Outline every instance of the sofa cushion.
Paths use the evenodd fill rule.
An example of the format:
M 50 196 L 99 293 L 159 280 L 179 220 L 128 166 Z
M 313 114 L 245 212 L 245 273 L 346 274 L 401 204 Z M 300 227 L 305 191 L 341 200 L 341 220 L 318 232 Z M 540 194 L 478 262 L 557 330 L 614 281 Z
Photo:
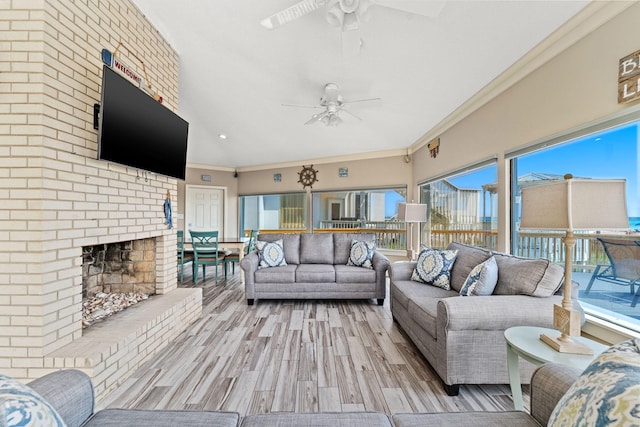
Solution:
M 310 233 L 300 234 L 300 264 L 328 264 L 333 265 L 334 258 L 333 233 L 318 233 L 314 234 Z
M 372 233 L 333 233 L 334 245 L 334 259 L 333 263 L 336 265 L 346 265 L 350 254 L 351 246 L 353 240 L 356 240 L 372 242 L 376 242 L 376 236 Z
M 314 413 L 276 413 L 248 415 L 242 419 L 241 427 L 334 427 L 339 426 L 362 427 L 392 427 L 391 422 L 386 414 L 374 412 L 336 412 L 334 413 L 320 412 Z
M 471 271 L 459 293 L 463 296 L 485 296 L 493 294 L 498 278 L 498 268 L 494 257 L 493 256 L 475 267 Z
M 259 258 L 259 262 L 258 269 L 273 267 L 277 267 L 287 265 L 284 255 L 283 242 L 281 239 L 273 242 L 268 242 L 260 241 L 256 243 L 256 248 Z
M 349 258 L 346 264 L 350 266 L 362 267 L 370 269 L 373 269 L 372 261 L 373 255 L 376 249 L 376 242 L 371 242 L 356 240 L 352 240 Z
M 365 268 L 352 266 L 342 265 L 335 265 L 335 274 L 337 283 L 375 283 L 376 279 L 376 273 L 374 270 Z
M 546 259 L 533 259 L 517 257 L 512 255 L 497 252 L 493 252 L 498 266 L 498 281 L 494 293 L 496 295 L 524 295 L 540 297 L 547 297 L 552 295 L 560 288 L 564 275 L 564 269 L 560 266 Z
M 0 374 L 0 425 L 5 426 L 41 426 L 62 427 L 66 426 L 63 420 L 53 407 L 46 401 L 35 391 L 30 387 L 12 378 Z
M 411 318 L 434 339 L 436 338 L 437 314 L 437 305 L 440 298 L 422 297 L 414 297 L 408 301 L 408 312 Z
M 456 259 L 457 251 L 451 250 L 440 250 L 424 247 L 422 247 L 414 270 L 411 279 L 420 282 L 438 287 L 446 290 L 450 290 L 450 271 Z
M 533 417 L 527 413 L 522 411 L 517 411 L 483 412 L 475 411 L 473 412 L 455 412 L 421 413 L 393 414 L 392 419 L 394 426 L 399 427 L 449 426 L 457 426 L 461 427 L 468 426 L 513 427 L 539 427 L 539 425 Z
M 456 259 L 451 271 L 450 284 L 452 290 L 460 291 L 470 272 L 474 268 L 479 264 L 485 261 L 491 256 L 491 252 L 485 249 L 456 242 L 452 242 L 447 246 L 446 250 L 457 250 L 458 252 Z
M 440 299 L 449 297 L 458 296 L 458 293 L 452 290 L 446 290 L 432 286 L 424 286 L 423 284 L 409 280 L 401 280 L 399 281 L 394 281 L 391 286 L 390 292 L 393 299 L 400 303 L 403 307 L 407 308 L 410 300 L 417 298 L 429 298 Z
M 199 426 L 206 427 L 233 427 L 238 425 L 240 421 L 240 417 L 238 413 L 234 412 L 214 411 L 208 410 L 146 410 L 124 409 L 104 409 L 95 414 L 83 427 L 115 427 L 126 426 L 149 427 Z
M 548 425 L 552 427 L 561 426 L 640 426 L 640 339 L 635 338 L 625 341 L 610 348 L 595 358 L 583 372 L 556 405 L 550 417 Z
M 283 266 L 277 267 L 258 269 L 255 273 L 255 283 L 294 283 L 296 270 L 298 266 L 296 265 L 287 265 Z
M 297 283 L 317 283 L 336 282 L 336 277 L 335 270 L 333 264 L 300 264 L 296 270 L 295 277 Z
M 266 233 L 264 234 L 259 234 L 257 238 L 258 241 L 264 241 L 271 242 L 279 240 L 283 240 L 283 245 L 285 256 L 285 260 L 287 264 L 300 264 L 300 234 L 296 233 Z

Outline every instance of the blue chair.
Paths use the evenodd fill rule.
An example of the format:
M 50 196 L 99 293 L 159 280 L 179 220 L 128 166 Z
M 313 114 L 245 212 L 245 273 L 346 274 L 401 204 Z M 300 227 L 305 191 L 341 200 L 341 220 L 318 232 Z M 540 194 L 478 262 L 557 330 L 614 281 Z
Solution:
M 225 256 L 224 251 L 219 251 L 219 246 L 218 231 L 190 231 L 194 255 L 193 264 L 193 278 L 194 286 L 197 282 L 198 276 L 198 267 L 202 265 L 203 277 L 203 281 L 206 277 L 206 266 L 211 265 L 215 266 L 215 282 L 218 283 L 218 265 L 222 264 Z
M 184 230 L 177 230 L 177 263 L 179 270 L 179 275 L 180 283 L 183 284 L 184 274 L 184 265 L 189 263 L 193 263 L 194 258 L 193 253 L 185 253 L 184 248 Z
M 224 263 L 225 280 L 227 280 L 227 267 L 230 262 L 232 265 L 232 274 L 235 274 L 235 264 L 240 261 L 239 253 L 233 252 L 225 256 Z M 254 250 L 255 246 L 255 242 L 258 234 L 258 230 L 250 230 L 248 243 L 244 251 L 244 255 L 250 253 Z

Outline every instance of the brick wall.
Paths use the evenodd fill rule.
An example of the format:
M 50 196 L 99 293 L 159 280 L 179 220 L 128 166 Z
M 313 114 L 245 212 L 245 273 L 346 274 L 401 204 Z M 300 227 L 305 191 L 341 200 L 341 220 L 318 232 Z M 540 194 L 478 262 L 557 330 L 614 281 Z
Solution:
M 139 11 L 128 0 L 0 0 L 0 47 L 0 243 L 0 371 L 23 380 L 34 378 L 50 371 L 43 363 L 43 357 L 81 337 L 81 271 L 83 246 L 152 237 L 156 237 L 158 294 L 165 294 L 176 287 L 175 233 L 164 225 L 162 205 L 168 190 L 175 196 L 177 180 L 149 174 L 149 182 L 136 177 L 136 170 L 97 160 L 97 132 L 93 128 L 93 103 L 99 103 L 102 65 L 100 54 L 102 47 L 114 51 L 120 41 L 126 46 L 119 49 L 119 57 L 142 75 L 142 68 L 132 53 L 144 60 L 151 83 L 164 99 L 164 104 L 175 111 L 178 103 L 178 56 Z

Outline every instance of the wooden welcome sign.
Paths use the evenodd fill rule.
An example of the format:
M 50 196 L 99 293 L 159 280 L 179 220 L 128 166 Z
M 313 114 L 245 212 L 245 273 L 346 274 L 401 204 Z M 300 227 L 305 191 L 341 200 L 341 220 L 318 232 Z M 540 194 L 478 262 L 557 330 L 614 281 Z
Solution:
M 622 58 L 619 62 L 618 85 L 618 103 L 626 103 L 640 98 L 640 50 L 633 53 Z

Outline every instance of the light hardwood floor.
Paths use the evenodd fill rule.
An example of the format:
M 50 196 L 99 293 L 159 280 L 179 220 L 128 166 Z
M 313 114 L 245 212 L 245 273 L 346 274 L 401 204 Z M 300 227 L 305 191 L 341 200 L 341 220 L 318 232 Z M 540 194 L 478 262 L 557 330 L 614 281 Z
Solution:
M 214 284 L 212 272 L 208 272 L 207 280 L 197 283 L 203 290 L 203 315 L 152 361 L 141 367 L 122 385 L 103 401 L 98 403 L 99 408 L 110 407 L 146 409 L 197 409 L 238 411 L 241 415 L 269 412 L 378 411 L 388 413 L 411 412 L 498 411 L 514 409 L 508 385 L 461 386 L 459 397 L 447 396 L 439 379 L 398 325 L 393 322 L 387 300 L 384 306 L 379 306 L 373 301 L 258 301 L 252 306 L 247 306 L 237 266 L 235 275 Z M 185 286 L 194 286 L 190 276 L 185 278 Z M 524 387 L 526 405 L 528 405 L 528 387 Z

